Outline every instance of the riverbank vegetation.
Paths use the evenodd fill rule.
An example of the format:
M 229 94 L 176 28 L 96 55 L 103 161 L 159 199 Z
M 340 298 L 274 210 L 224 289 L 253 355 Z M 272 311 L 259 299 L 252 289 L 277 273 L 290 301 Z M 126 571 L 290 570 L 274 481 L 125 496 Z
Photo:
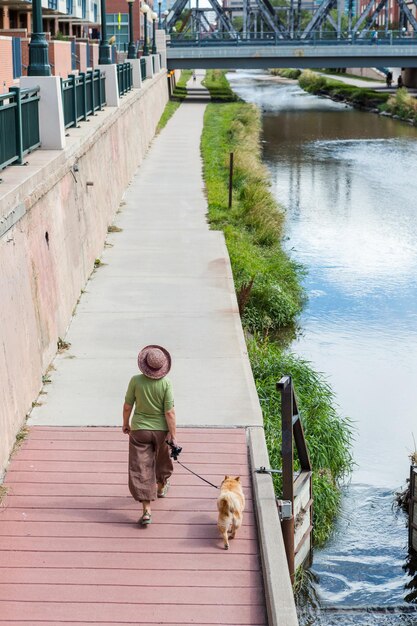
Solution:
M 333 395 L 323 376 L 314 371 L 310 364 L 284 349 L 278 341 L 281 332 L 296 325 L 296 319 L 304 304 L 304 294 L 301 284 L 303 270 L 297 263 L 290 259 L 281 246 L 285 214 L 270 192 L 268 172 L 262 162 L 260 145 L 261 119 L 259 110 L 251 104 L 237 102 L 228 104 L 209 104 L 206 110 L 201 145 L 211 227 L 223 230 L 230 256 L 239 306 L 256 384 L 264 416 L 267 443 L 272 467 L 281 468 L 280 397 L 274 386 L 283 374 L 291 374 L 295 383 L 313 467 L 314 492 L 315 538 L 316 546 L 324 543 L 330 535 L 340 502 L 339 482 L 350 471 L 352 463 L 350 451 L 351 431 L 349 421 L 338 416 Z M 232 209 L 228 208 L 229 155 L 233 151 L 235 166 L 232 193 Z M 280 489 L 279 478 L 275 488 Z
M 279 69 L 270 69 L 269 72 L 273 75 L 278 76 L 289 79 L 297 80 L 301 74 L 301 70 L 293 68 L 281 68 L 283 69 L 277 68 Z
M 233 102 L 239 100 L 236 94 L 232 90 L 223 70 L 213 69 L 215 70 L 208 70 L 202 83 L 208 90 L 210 92 L 211 100 L 215 102 Z
M 326 77 L 310 70 L 304 70 L 298 78 L 299 85 L 306 91 L 313 94 L 322 95 L 327 95 L 337 101 L 346 101 L 350 103 L 354 106 L 365 108 L 377 108 L 386 103 L 390 95 L 385 92 L 377 92 L 369 88 L 358 87 L 344 83 L 335 79 Z
M 401 88 L 389 96 L 385 109 L 389 113 L 407 121 L 412 121 L 414 125 L 417 125 L 417 102 L 416 98 L 409 94 L 406 88 Z

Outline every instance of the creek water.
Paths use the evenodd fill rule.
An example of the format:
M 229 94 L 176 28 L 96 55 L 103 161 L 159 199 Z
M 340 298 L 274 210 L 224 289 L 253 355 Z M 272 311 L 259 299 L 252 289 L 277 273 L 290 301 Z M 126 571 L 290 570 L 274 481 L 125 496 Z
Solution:
M 234 91 L 245 100 L 259 105 L 263 112 L 263 158 L 270 171 L 273 192 L 286 211 L 286 247 L 291 255 L 308 269 L 305 285 L 309 300 L 301 319 L 302 331 L 290 349 L 312 362 L 327 378 L 335 392 L 341 414 L 349 416 L 355 425 L 354 454 L 356 466 L 350 481 L 343 489 L 342 509 L 333 537 L 323 549 L 314 552 L 310 596 L 298 604 L 301 625 L 409 626 L 417 624 L 417 614 L 407 586 L 413 585 L 412 575 L 404 568 L 407 557 L 407 532 L 405 515 L 394 507 L 394 492 L 404 484 L 409 472 L 409 454 L 414 447 L 412 432 L 417 437 L 417 178 L 413 170 L 417 161 L 417 130 L 407 125 L 305 93 L 295 84 L 285 84 L 262 72 L 235 72 L 228 76 Z

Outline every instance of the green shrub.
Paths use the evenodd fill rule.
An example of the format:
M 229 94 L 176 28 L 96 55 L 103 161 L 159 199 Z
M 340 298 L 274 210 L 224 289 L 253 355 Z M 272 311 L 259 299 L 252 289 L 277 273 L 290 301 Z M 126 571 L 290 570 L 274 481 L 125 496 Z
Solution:
M 417 120 L 417 102 L 414 97 L 410 95 L 407 89 L 403 87 L 399 89 L 389 97 L 386 108 L 389 112 L 404 119 L 411 119 Z
M 318 74 L 310 70 L 303 71 L 298 80 L 300 86 L 309 93 L 319 94 L 327 94 L 335 100 L 345 100 L 350 102 L 355 106 L 372 108 L 380 106 L 387 102 L 388 94 L 376 92 L 368 88 L 361 88 L 338 81 Z

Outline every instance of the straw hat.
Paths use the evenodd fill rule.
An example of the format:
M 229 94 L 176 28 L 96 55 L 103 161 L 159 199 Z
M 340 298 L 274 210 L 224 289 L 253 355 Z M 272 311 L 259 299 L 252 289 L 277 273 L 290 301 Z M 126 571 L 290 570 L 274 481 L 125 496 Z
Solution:
M 156 345 L 148 345 L 139 352 L 138 359 L 138 367 L 143 374 L 149 378 L 156 379 L 160 379 L 167 375 L 171 367 L 171 357 L 168 351 L 163 347 Z

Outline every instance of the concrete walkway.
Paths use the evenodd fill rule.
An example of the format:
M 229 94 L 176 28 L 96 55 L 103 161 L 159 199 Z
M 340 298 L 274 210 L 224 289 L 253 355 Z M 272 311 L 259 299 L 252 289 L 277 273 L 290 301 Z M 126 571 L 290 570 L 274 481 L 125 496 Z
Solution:
M 115 222 L 123 231 L 109 235 L 101 266 L 95 271 L 82 296 L 66 338 L 72 347 L 56 357 L 50 376 L 52 383 L 45 386 L 46 395 L 40 397 L 41 406 L 33 410 L 29 425 L 117 425 L 121 423 L 121 407 L 130 377 L 137 373 L 136 359 L 139 348 L 150 343 L 164 345 L 173 355 L 172 375 L 179 425 L 214 426 L 237 426 L 262 425 L 262 416 L 246 352 L 228 256 L 222 232 L 208 230 L 206 216 L 207 209 L 201 167 L 200 144 L 205 104 L 187 101 L 179 109 L 162 133 L 155 139 L 143 164 L 126 192 L 125 201 Z

